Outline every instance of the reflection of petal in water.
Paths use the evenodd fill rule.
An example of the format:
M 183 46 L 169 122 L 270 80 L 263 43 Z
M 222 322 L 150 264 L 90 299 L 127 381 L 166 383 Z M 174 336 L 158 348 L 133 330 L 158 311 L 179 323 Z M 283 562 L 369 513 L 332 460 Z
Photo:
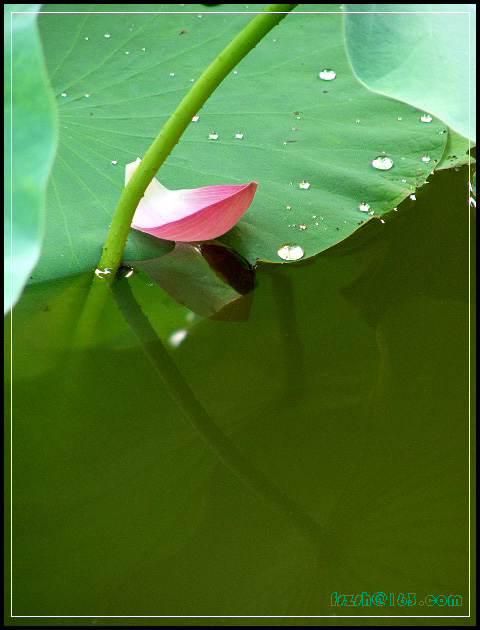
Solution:
M 175 249 L 167 255 L 157 258 L 128 263 L 134 267 L 140 269 L 173 298 L 202 317 L 214 316 L 225 321 L 247 321 L 252 300 L 242 299 L 246 294 L 252 293 L 255 285 L 255 270 L 244 264 L 242 260 L 225 247 L 214 243 L 203 243 L 197 246 L 187 243 L 176 243 Z M 221 313 L 225 307 L 229 307 L 225 313 Z

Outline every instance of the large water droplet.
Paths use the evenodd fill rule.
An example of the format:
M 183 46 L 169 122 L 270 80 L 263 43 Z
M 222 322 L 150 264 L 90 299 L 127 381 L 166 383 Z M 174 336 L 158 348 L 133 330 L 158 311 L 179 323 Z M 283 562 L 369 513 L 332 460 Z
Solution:
M 173 347 L 178 347 L 183 341 L 187 335 L 187 330 L 185 329 L 180 329 L 175 331 L 169 335 L 168 340 L 169 344 Z
M 106 38 L 110 38 L 110 34 L 109 33 L 105 33 L 104 36 Z
M 297 245 L 290 245 L 286 244 L 279 248 L 277 251 L 278 256 L 284 260 L 292 261 L 293 260 L 299 260 L 304 256 L 305 252 L 301 246 Z
M 244 134 L 240 132 L 238 132 L 235 134 L 235 138 L 238 139 L 242 139 Z
M 303 181 L 299 183 L 299 188 L 304 189 L 308 189 L 310 187 L 310 183 L 305 180 L 303 180 Z
M 370 209 L 370 205 L 367 203 L 363 203 L 358 206 L 358 209 L 363 212 L 368 212 Z
M 330 81 L 336 78 L 336 72 L 331 69 L 326 68 L 319 73 L 319 78 L 326 81 Z
M 420 119 L 420 122 L 426 123 L 430 123 L 432 121 L 432 117 L 428 114 L 423 114 Z
M 377 156 L 372 162 L 372 166 L 377 169 L 382 170 L 388 170 L 392 168 L 393 166 L 393 160 L 390 158 L 386 156 Z

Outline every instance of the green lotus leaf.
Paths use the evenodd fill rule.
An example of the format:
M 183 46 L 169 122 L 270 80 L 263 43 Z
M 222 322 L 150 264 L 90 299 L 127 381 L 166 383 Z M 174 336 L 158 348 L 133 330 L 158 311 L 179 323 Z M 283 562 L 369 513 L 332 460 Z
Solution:
M 249 181 L 259 182 L 253 203 L 237 225 L 218 239 L 253 264 L 258 260 L 282 262 L 286 259 L 277 253 L 285 245 L 295 245 L 303 258 L 318 254 L 345 239 L 368 220 L 388 213 L 424 181 L 444 153 L 446 125 L 434 118 L 427 123 L 421 121 L 422 111 L 365 90 L 351 71 L 344 48 L 342 15 L 337 5 L 309 5 L 316 14 L 292 12 L 225 79 L 192 122 L 156 177 L 169 190 L 216 185 L 239 185 Z M 221 12 L 198 5 L 198 13 L 169 5 L 142 5 L 142 13 L 95 12 L 90 5 L 76 5 L 78 13 L 51 13 L 57 5 L 45 5 L 40 21 L 41 36 L 60 115 L 60 145 L 49 189 L 45 248 L 33 280 L 37 281 L 81 271 L 97 264 L 109 224 L 124 183 L 124 165 L 142 156 L 194 81 L 252 17 L 241 5 L 224 5 Z M 131 230 L 123 256 L 126 261 L 144 260 L 169 252 L 174 245 Z M 385 171 L 371 166 L 376 157 L 387 157 L 394 166 Z M 318 77 L 325 68 L 335 71 L 328 81 Z
M 43 235 L 46 184 L 53 160 L 57 139 L 57 125 L 55 105 L 46 70 L 37 25 L 37 16 L 40 5 L 6 5 L 4 9 L 5 25 L 4 51 L 5 55 L 5 106 L 4 121 L 6 157 L 4 228 L 5 261 L 4 274 L 4 312 L 9 311 L 19 298 L 26 283 L 39 258 Z
M 439 4 L 435 5 L 409 4 L 348 4 L 343 6 L 345 11 L 345 33 L 348 55 L 356 75 L 368 88 L 411 104 L 441 118 L 445 123 L 464 136 L 475 140 L 475 67 L 476 61 L 475 38 L 476 4 Z

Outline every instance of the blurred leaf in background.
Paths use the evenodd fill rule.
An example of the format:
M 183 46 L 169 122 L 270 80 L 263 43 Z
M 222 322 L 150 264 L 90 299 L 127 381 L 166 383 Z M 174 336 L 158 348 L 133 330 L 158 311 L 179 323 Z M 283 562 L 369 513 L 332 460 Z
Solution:
M 19 298 L 28 279 L 39 258 L 43 236 L 44 225 L 46 185 L 52 164 L 57 140 L 57 113 L 46 70 L 37 25 L 37 16 L 40 5 L 4 5 L 4 26 L 5 30 L 4 47 L 4 96 L 5 100 L 4 121 L 5 140 L 4 149 L 5 156 L 4 241 L 5 251 L 4 284 L 4 312 L 8 312 Z
M 345 14 L 345 34 L 348 57 L 355 73 L 362 83 L 372 90 L 411 104 L 441 119 L 453 129 L 467 138 L 475 140 L 476 120 L 475 116 L 476 52 L 476 4 L 345 4 L 344 8 Z

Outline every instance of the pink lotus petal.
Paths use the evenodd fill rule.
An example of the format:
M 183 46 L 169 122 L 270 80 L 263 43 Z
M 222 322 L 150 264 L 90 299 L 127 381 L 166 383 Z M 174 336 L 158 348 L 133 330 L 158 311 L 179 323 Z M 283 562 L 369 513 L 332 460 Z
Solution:
M 157 180 L 153 179 L 140 202 L 133 217 L 132 228 L 151 234 L 159 238 L 183 242 L 189 242 L 213 239 L 223 234 L 232 228 L 246 211 L 252 202 L 258 184 L 254 182 L 241 186 L 209 186 L 201 188 L 171 191 L 167 189 Z M 127 183 L 140 162 L 139 157 L 137 161 L 126 165 L 125 183 Z

